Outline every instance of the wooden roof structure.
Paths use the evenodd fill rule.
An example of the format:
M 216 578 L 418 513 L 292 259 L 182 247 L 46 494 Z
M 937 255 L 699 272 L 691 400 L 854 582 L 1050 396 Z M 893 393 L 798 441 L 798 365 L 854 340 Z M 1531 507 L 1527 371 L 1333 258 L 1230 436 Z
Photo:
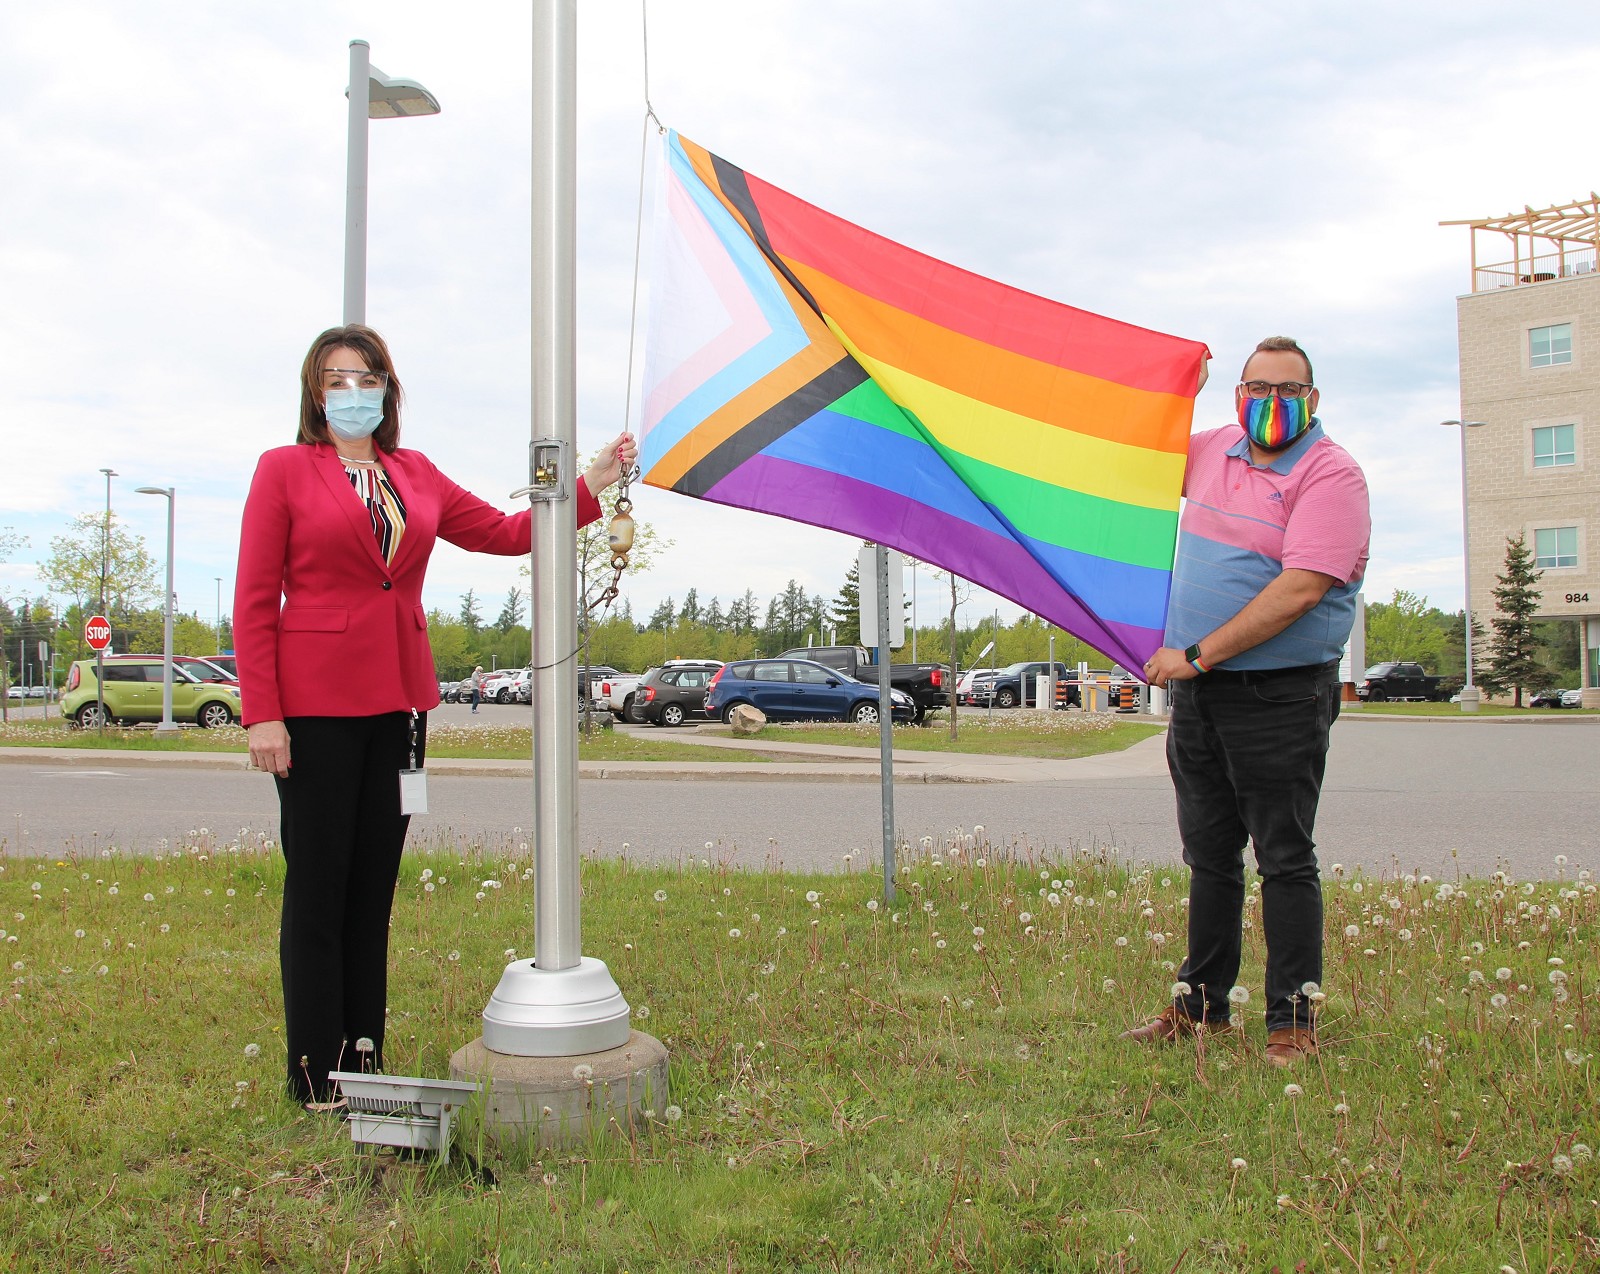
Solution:
M 1471 228 L 1473 291 L 1555 279 L 1595 272 L 1600 251 L 1600 195 L 1592 191 L 1587 198 L 1537 210 L 1526 204 L 1523 210 L 1498 217 L 1440 221 L 1441 226 L 1466 226 Z M 1511 239 L 1512 261 L 1480 268 L 1477 237 L 1480 232 L 1496 232 Z

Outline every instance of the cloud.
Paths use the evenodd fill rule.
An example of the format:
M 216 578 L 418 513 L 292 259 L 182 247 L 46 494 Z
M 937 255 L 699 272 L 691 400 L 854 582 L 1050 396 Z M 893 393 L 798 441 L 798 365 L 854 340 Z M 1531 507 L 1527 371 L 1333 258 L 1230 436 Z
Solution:
M 1406 586 L 1459 606 L 1459 483 L 1454 436 L 1436 423 L 1457 413 L 1454 296 L 1467 282 L 1466 235 L 1436 222 L 1577 197 L 1593 185 L 1591 165 L 1550 90 L 1593 77 L 1598 37 L 1568 22 L 1556 47 L 1538 24 L 1507 22 L 1503 6 L 1295 6 L 1154 4 L 746 3 L 652 3 L 650 95 L 663 120 L 745 168 L 870 228 L 1034 292 L 1211 343 L 1217 359 L 1196 423 L 1228 421 L 1233 370 L 1260 335 L 1287 330 L 1314 351 L 1328 428 L 1368 469 L 1376 521 L 1370 592 Z M 88 0 L 68 6 L 10 6 L 0 17 L 0 67 L 8 86 L 0 143 L 7 178 L 0 243 L 0 408 L 8 482 L 0 522 L 30 534 L 36 558 L 74 513 L 102 507 L 101 466 L 117 469 L 116 508 L 162 553 L 161 503 L 127 494 L 134 484 L 178 487 L 180 603 L 210 614 L 218 575 L 231 585 L 238 513 L 258 453 L 293 439 L 298 365 L 313 335 L 339 318 L 342 265 L 346 44 L 360 34 L 386 73 L 424 81 L 444 105 L 439 118 L 374 122 L 370 135 L 369 318 L 391 339 L 409 395 L 405 437 L 463 484 L 500 504 L 524 478 L 529 427 L 529 21 L 525 4 L 485 3 L 458 17 L 419 2 L 214 6 Z M 582 450 L 610 437 L 624 420 L 643 84 L 637 4 L 587 0 L 580 6 L 578 404 Z M 790 579 L 831 598 L 855 551 L 847 537 L 642 491 L 637 514 L 677 541 L 653 571 L 624 582 L 637 614 L 686 591 L 768 598 Z M 450 611 L 467 588 L 498 598 L 516 581 L 516 564 L 439 550 L 425 600 Z M 0 566 L 0 588 L 27 587 L 25 562 Z

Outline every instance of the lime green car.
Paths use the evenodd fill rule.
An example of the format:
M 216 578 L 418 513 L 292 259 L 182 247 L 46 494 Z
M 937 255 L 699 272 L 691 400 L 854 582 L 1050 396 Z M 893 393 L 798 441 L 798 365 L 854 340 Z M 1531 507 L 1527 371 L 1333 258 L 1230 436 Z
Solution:
M 119 655 L 105 658 L 105 714 L 107 723 L 161 722 L 163 707 L 163 660 L 159 657 Z M 173 668 L 172 717 L 175 722 L 193 722 L 205 728 L 223 727 L 236 721 L 242 711 L 237 683 L 198 680 L 177 663 Z M 75 661 L 70 667 L 61 701 L 62 715 L 81 727 L 95 727 L 101 723 L 95 659 Z

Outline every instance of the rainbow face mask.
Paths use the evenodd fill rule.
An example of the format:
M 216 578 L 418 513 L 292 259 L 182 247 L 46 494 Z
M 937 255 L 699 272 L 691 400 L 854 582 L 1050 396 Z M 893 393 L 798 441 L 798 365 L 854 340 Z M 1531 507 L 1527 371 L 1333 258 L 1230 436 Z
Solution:
M 1308 430 L 1312 422 L 1309 397 L 1296 399 L 1283 399 L 1274 394 L 1261 400 L 1243 396 L 1238 403 L 1238 419 L 1251 441 L 1265 450 L 1278 451 L 1290 445 Z

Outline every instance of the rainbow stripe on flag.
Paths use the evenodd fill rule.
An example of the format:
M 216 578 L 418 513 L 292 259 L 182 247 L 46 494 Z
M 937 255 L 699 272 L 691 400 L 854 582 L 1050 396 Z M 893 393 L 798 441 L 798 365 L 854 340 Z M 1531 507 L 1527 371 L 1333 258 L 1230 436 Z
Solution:
M 1135 671 L 1161 645 L 1193 406 L 1206 346 L 1144 329 L 1035 296 L 938 261 L 827 213 L 733 166 L 675 133 L 667 134 L 657 196 L 641 423 L 643 481 L 690 496 L 797 520 L 888 545 L 1005 596 Z

